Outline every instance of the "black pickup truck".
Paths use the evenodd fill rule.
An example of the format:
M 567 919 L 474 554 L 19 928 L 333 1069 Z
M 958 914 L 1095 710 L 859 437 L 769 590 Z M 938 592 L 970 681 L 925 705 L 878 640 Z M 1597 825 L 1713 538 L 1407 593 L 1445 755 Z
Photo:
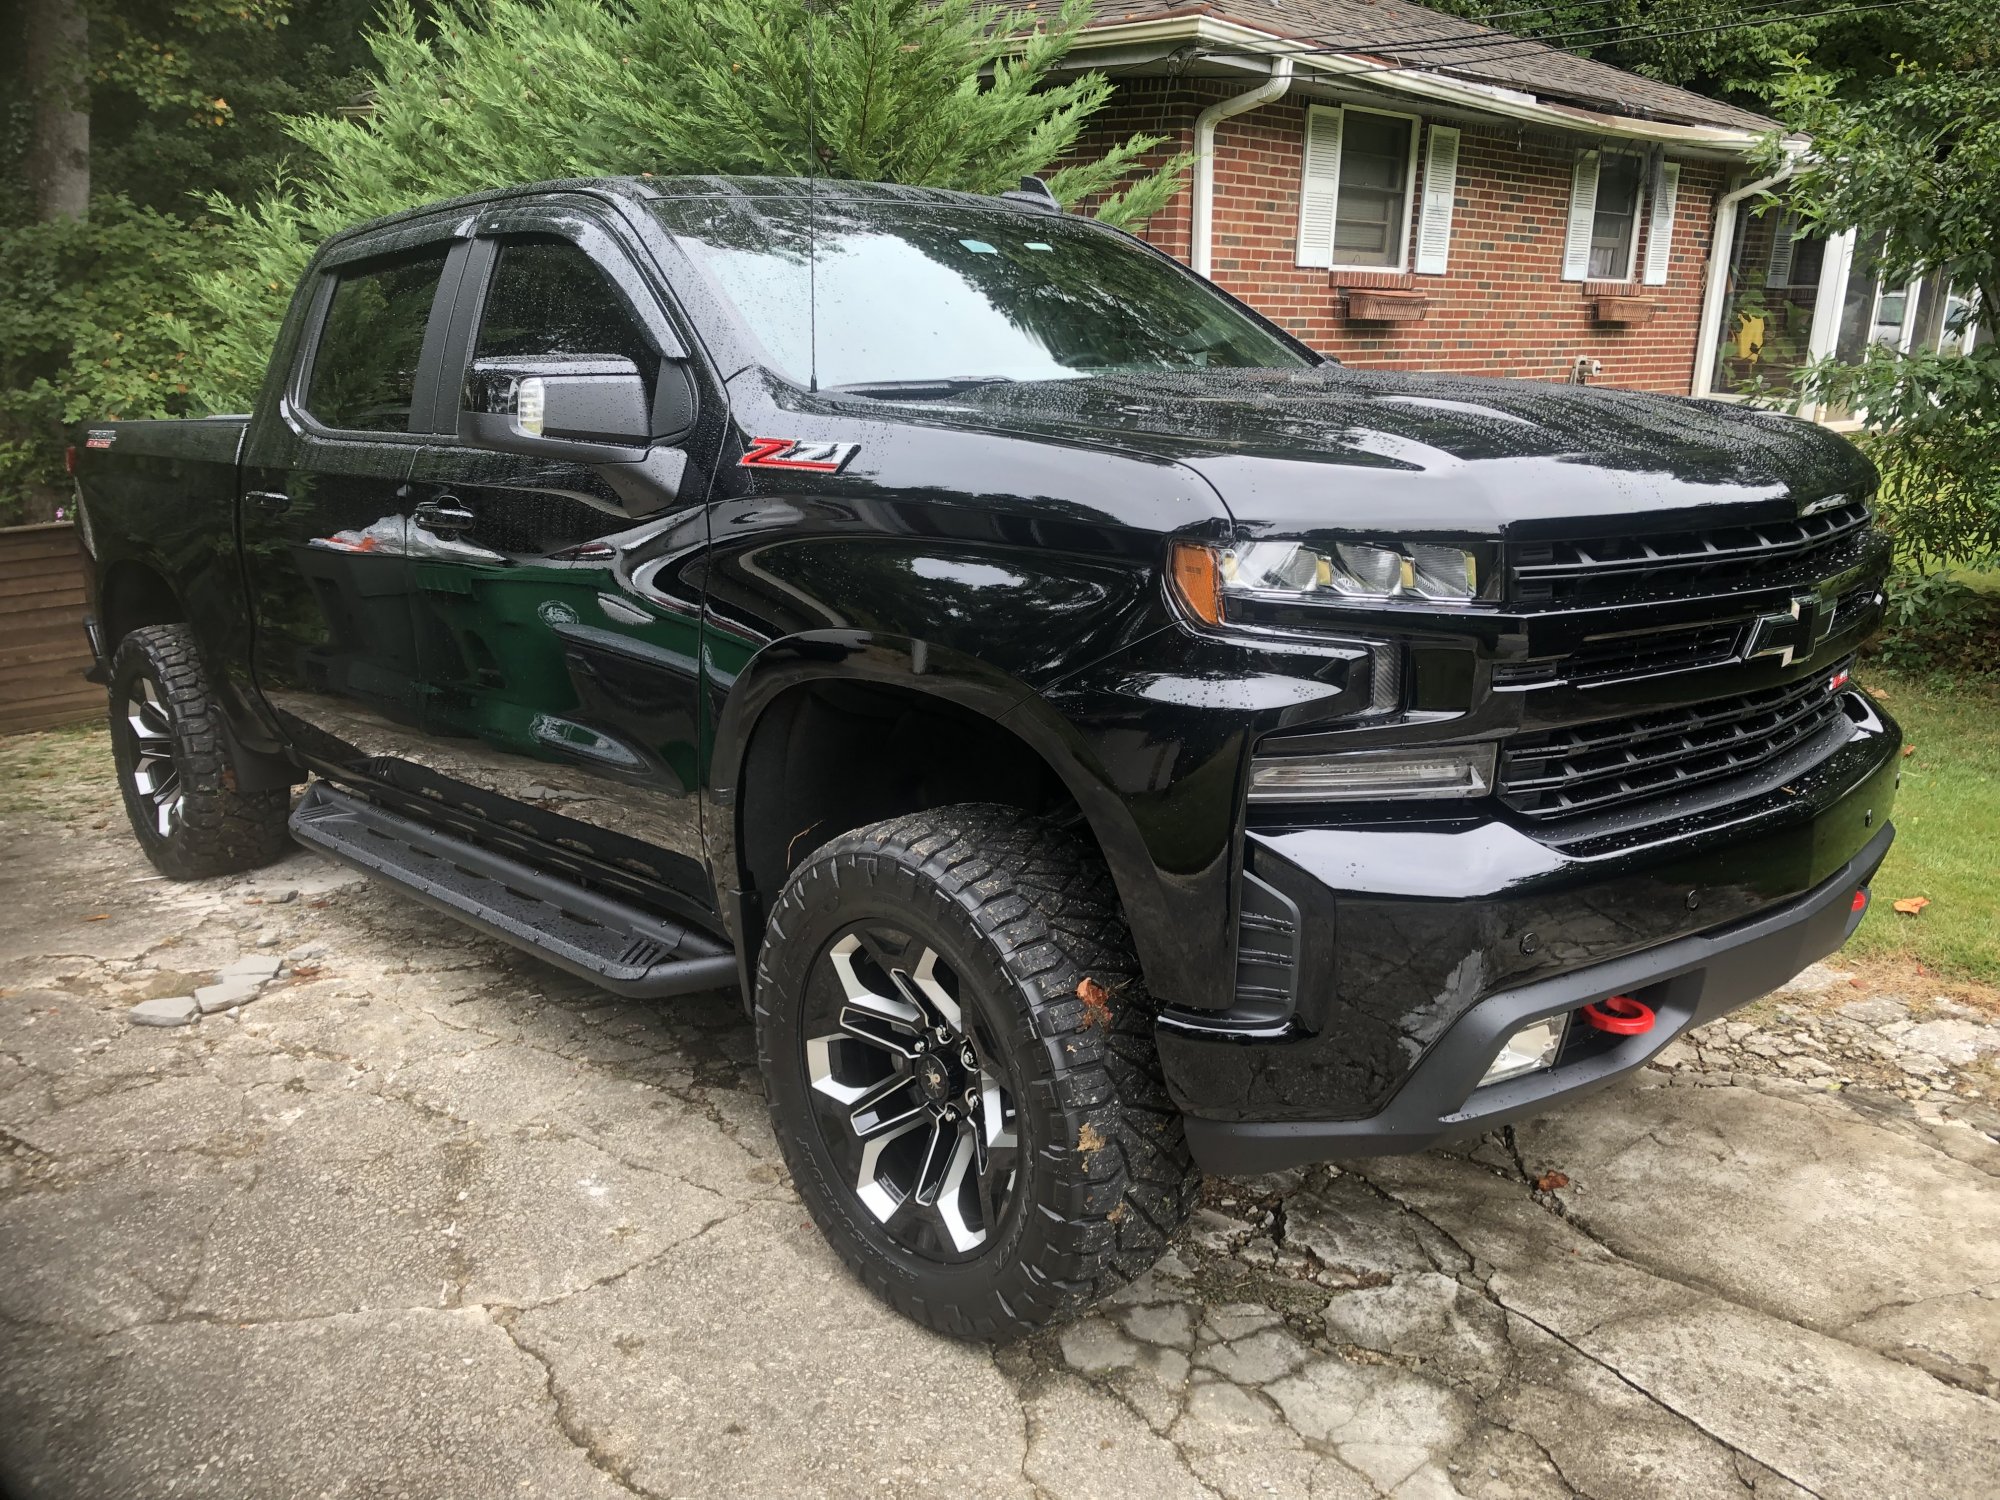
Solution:
M 1881 610 L 1886 545 L 1870 523 L 1874 472 L 1846 441 L 1788 417 L 1611 390 L 1342 369 L 1142 242 L 1062 213 L 1031 185 L 997 198 L 866 184 L 694 179 L 547 183 L 423 208 L 335 236 L 298 288 L 253 415 L 89 428 L 74 455 L 116 755 L 137 838 L 166 874 L 199 878 L 271 860 L 295 837 L 616 993 L 649 999 L 737 986 L 753 1014 L 774 1124 L 799 1191 L 838 1252 L 886 1299 L 941 1330 L 1000 1338 L 1044 1326 L 1146 1269 L 1191 1212 L 1200 1169 L 1240 1174 L 1346 1155 L 1410 1150 L 1503 1123 L 1631 1072 L 1680 1033 L 1772 989 L 1852 933 L 1889 842 L 1901 734 L 1848 675 Z

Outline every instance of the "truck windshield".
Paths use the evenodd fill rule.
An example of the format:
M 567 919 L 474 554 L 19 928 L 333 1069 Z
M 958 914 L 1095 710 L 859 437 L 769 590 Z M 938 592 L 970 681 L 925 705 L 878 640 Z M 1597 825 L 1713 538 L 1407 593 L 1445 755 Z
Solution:
M 1050 380 L 1101 374 L 1253 367 L 1291 369 L 1313 364 L 1312 358 L 1171 262 L 1085 222 L 1056 216 L 892 202 L 820 199 L 812 226 L 804 199 L 716 198 L 665 200 L 654 209 L 688 254 L 703 267 L 779 372 L 803 385 L 815 374 L 819 388 L 946 386 L 997 380 Z

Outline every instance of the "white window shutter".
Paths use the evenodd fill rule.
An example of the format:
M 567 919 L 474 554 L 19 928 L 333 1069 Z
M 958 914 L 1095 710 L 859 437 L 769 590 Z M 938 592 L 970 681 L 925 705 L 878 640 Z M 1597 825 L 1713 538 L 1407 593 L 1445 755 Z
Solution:
M 1434 125 L 1430 128 L 1414 269 L 1420 274 L 1443 275 L 1447 269 L 1461 131 L 1457 128 Z
M 1600 160 L 1599 152 L 1589 151 L 1578 154 L 1573 171 L 1573 186 L 1564 246 L 1562 279 L 1576 281 L 1588 280 Z
M 1676 212 L 1680 167 L 1677 163 L 1667 162 L 1662 165 L 1656 179 L 1651 206 L 1643 281 L 1650 285 L 1664 285 L 1668 278 L 1674 221 Z
M 1768 268 L 1767 286 L 1783 286 L 1788 284 L 1794 249 L 1797 226 L 1797 215 L 1788 209 L 1779 214 Z
M 1308 267 L 1330 267 L 1338 192 L 1342 114 L 1339 109 L 1314 105 L 1307 108 L 1296 264 Z

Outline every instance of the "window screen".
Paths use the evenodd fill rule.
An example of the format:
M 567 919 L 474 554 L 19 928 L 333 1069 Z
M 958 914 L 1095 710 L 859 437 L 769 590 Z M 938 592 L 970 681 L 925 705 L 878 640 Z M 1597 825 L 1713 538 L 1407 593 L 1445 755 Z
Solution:
M 1340 158 L 1339 190 L 1334 233 L 1333 261 L 1338 266 L 1398 266 L 1402 265 L 1413 121 L 1353 109 L 1345 112 Z
M 503 244 L 487 295 L 474 357 L 528 357 L 553 354 L 622 356 L 633 361 L 650 387 L 659 361 L 622 298 L 601 269 L 583 250 L 566 240 L 516 240 Z
M 1624 280 L 1632 276 L 1633 252 L 1643 165 L 1638 157 L 1606 152 L 1600 166 L 1593 222 L 1588 275 L 1593 279 Z
M 417 373 L 427 322 L 449 249 L 442 245 L 403 259 L 340 273 L 314 355 L 306 408 L 315 419 L 329 428 L 377 432 L 409 432 Z

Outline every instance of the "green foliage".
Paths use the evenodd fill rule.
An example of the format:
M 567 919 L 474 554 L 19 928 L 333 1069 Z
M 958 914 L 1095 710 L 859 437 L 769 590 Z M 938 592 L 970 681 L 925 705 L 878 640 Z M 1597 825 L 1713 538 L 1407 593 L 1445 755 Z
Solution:
M 342 226 L 426 202 L 499 185 L 573 176 L 708 173 L 804 174 L 995 192 L 1067 155 L 1112 88 L 1100 74 L 1054 83 L 1050 76 L 1090 14 L 1088 0 L 1066 0 L 1056 20 L 1024 41 L 1011 37 L 1012 14 L 966 0 L 651 0 L 466 0 L 427 29 L 405 5 L 394 5 L 368 40 L 376 62 L 372 109 L 359 116 L 312 114 L 290 123 L 309 174 L 244 203 L 213 195 L 208 206 L 229 228 L 230 255 L 195 286 L 221 328 L 196 390 L 202 399 L 230 406 L 248 401 L 297 273 L 318 240 Z M 1064 203 L 1096 199 L 1099 218 L 1138 223 L 1172 198 L 1189 163 L 1184 156 L 1149 165 L 1161 138 L 1138 135 L 1090 163 L 1054 172 L 1050 187 Z
M 0 86 L 0 326 L 0 525 L 48 518 L 67 491 L 62 474 L 63 424 L 90 416 L 172 416 L 203 408 L 191 389 L 195 366 L 210 352 L 210 319 L 188 290 L 189 275 L 212 263 L 221 243 L 200 219 L 192 185 L 246 197 L 266 183 L 295 145 L 284 132 L 285 116 L 350 104 L 360 90 L 361 34 L 376 0 L 126 0 L 90 11 L 93 208 L 86 223 L 39 224 L 20 165 L 28 136 L 30 87 L 18 42 L 19 10 L 1 2 Z
M 1948 270 L 1960 284 L 1981 287 L 1989 316 L 2000 307 L 2000 81 L 2000 41 L 1986 0 L 1938 0 L 1911 10 L 1923 28 L 1896 59 L 1895 71 L 1857 91 L 1799 57 L 1779 81 L 1777 99 L 1787 123 L 1814 136 L 1814 151 L 1789 189 L 1789 202 L 1808 228 L 1830 232 L 1859 226 L 1884 235 L 1878 262 L 1891 282 Z M 1776 162 L 1779 149 L 1774 141 L 1766 149 L 1766 162 Z
M 1906 16 L 1906 50 L 1893 59 L 1893 69 L 1858 86 L 1795 58 L 1776 94 L 1787 123 L 1814 135 L 1814 150 L 1788 188 L 1787 200 L 1807 230 L 1825 234 L 1856 228 L 1881 239 L 1869 265 L 1857 265 L 1854 275 L 1880 274 L 1892 286 L 1920 276 L 1978 290 L 1989 327 L 2000 301 L 2000 51 L 1985 0 L 1939 0 Z M 1990 673 L 2000 635 L 2000 612 L 1956 582 L 1949 569 L 2000 562 L 2000 349 L 1989 343 L 1962 356 L 1870 346 L 1856 363 L 1825 361 L 1799 372 L 1801 396 L 1864 415 L 1872 455 L 1883 472 L 1880 511 L 1898 546 L 1897 610 L 1884 652 L 1905 665 Z M 1776 140 L 1767 143 L 1765 166 L 1778 163 Z
M 64 425 L 99 416 L 132 417 L 184 414 L 194 409 L 188 372 L 200 325 L 189 321 L 186 279 L 204 255 L 204 236 L 175 219 L 115 199 L 99 200 L 89 220 L 28 225 L 0 234 L 0 525 L 46 518 L 64 483 L 62 455 Z
M 1745 6 L 1738 0 L 1550 0 L 1528 7 L 1519 0 L 1425 0 L 1431 8 L 1477 20 L 1665 82 L 1755 110 L 1768 110 L 1791 57 L 1810 56 L 1814 67 L 1852 87 L 1888 69 L 1885 58 L 1904 49 L 1918 5 L 1869 10 L 1837 5 Z

